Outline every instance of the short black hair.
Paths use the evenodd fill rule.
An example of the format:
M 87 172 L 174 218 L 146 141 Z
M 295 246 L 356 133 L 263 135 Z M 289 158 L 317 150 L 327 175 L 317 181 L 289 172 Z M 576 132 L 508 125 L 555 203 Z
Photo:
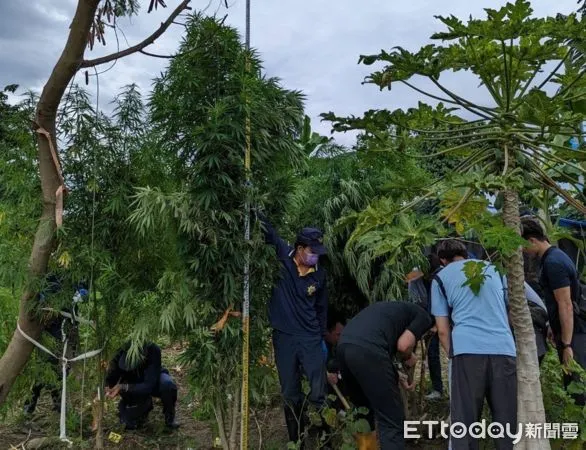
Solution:
M 440 259 L 444 259 L 451 262 L 454 258 L 458 256 L 468 259 L 468 252 L 465 245 L 460 241 L 456 239 L 448 239 L 442 241 L 438 244 L 437 251 L 437 255 Z
M 538 221 L 532 218 L 523 218 L 521 221 L 522 230 L 521 232 L 523 239 L 528 240 L 531 238 L 535 238 L 539 241 L 545 242 L 545 241 L 549 242 L 549 240 L 543 229 Z
M 441 266 L 442 265 L 440 259 L 438 255 L 434 253 L 432 253 L 427 256 L 429 266 L 428 269 L 429 274 L 428 275 L 430 276 L 436 272 Z
M 331 332 L 336 326 L 339 322 L 341 325 L 345 325 L 345 320 L 344 316 L 340 313 L 336 311 L 328 311 L 327 324 L 327 330 Z

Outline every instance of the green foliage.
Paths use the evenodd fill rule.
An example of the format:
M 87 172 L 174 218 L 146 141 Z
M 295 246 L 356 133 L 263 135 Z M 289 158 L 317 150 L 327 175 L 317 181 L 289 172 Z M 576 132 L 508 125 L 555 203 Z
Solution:
M 563 386 L 563 371 L 556 351 L 552 348 L 546 355 L 541 366 L 541 382 L 547 422 L 552 423 L 578 423 L 581 435 L 578 441 L 581 441 L 581 446 L 586 439 L 586 409 L 577 405 L 569 394 L 578 394 L 586 392 L 586 372 L 574 362 L 573 370 L 577 372 L 583 381 L 579 382 L 573 381 L 566 392 Z
M 27 264 L 28 254 L 36 226 L 34 218 L 40 214 L 40 185 L 35 165 L 36 155 L 33 135 L 27 124 L 33 112 L 31 96 L 27 98 L 15 107 L 7 103 L 7 95 L 0 91 L 0 152 L 3 156 L 0 160 L 0 222 L 0 285 L 18 291 L 24 282 L 24 268 Z M 8 86 L 5 91 L 13 92 L 17 86 Z
M 347 253 L 362 290 L 371 288 L 372 264 L 385 262 L 403 275 L 413 267 L 401 266 L 401 261 L 415 262 L 412 256 L 433 243 L 433 239 L 421 239 L 415 247 L 411 240 L 396 238 L 405 234 L 404 225 L 389 226 L 391 219 L 400 224 L 394 215 L 410 210 L 429 198 L 440 198 L 440 217 L 455 227 L 456 233 L 476 238 L 486 247 L 499 253 L 499 265 L 517 250 L 523 242 L 501 215 L 492 216 L 486 212 L 488 195 L 501 196 L 505 189 L 528 192 L 544 188 L 560 196 L 581 213 L 586 212 L 582 193 L 562 189 L 556 182 L 563 181 L 572 183 L 583 170 L 579 165 L 585 153 L 583 147 L 573 152 L 569 150 L 568 136 L 582 137 L 580 125 L 584 117 L 576 103 L 583 95 L 582 65 L 567 64 L 568 58 L 580 51 L 577 46 L 586 36 L 582 18 L 575 14 L 550 18 L 534 18 L 529 2 L 518 0 L 497 10 L 486 9 L 486 18 L 463 21 L 453 16 L 438 18 L 447 29 L 430 37 L 442 43 L 426 45 L 414 53 L 400 47 L 374 55 L 362 55 L 359 61 L 367 66 L 382 62 L 383 67 L 366 78 L 365 82 L 389 89 L 399 83 L 439 103 L 434 108 L 420 101 L 418 107 L 405 110 L 369 110 L 361 117 L 342 118 L 330 113 L 323 115 L 337 131 L 359 130 L 367 152 L 377 156 L 382 152 L 422 162 L 435 161 L 442 165 L 446 158 L 455 158 L 442 170 L 431 164 L 425 168 L 436 176 L 414 182 L 398 209 L 391 200 L 372 203 L 362 214 L 367 220 L 357 227 L 348 245 Z M 450 72 L 466 71 L 475 75 L 492 101 L 487 105 L 478 104 L 447 88 L 441 77 Z M 396 285 L 401 277 L 383 271 L 379 275 L 379 284 L 386 284 L 394 277 Z M 384 242 L 388 239 L 396 248 L 387 255 Z M 426 80 L 433 89 L 419 87 L 420 79 Z M 476 290 L 479 277 L 469 280 Z
M 248 251 L 251 265 L 251 398 L 253 402 L 265 402 L 264 392 L 271 387 L 267 383 L 265 368 L 256 364 L 265 351 L 267 341 L 265 304 L 277 267 L 273 249 L 266 246 L 258 224 L 254 224 L 249 244 L 244 239 L 245 201 L 263 207 L 276 224 L 291 200 L 289 194 L 295 185 L 294 170 L 304 170 L 306 156 L 304 148 L 296 139 L 303 125 L 303 100 L 300 93 L 283 89 L 277 79 L 264 77 L 260 73 L 261 62 L 255 54 L 246 52 L 235 30 L 211 18 L 192 16 L 178 56 L 156 81 L 150 102 L 150 117 L 160 160 L 171 176 L 168 185 L 159 186 L 156 182 L 137 190 L 129 222 L 143 239 L 155 240 L 173 230 L 169 237 L 173 244 L 160 258 L 167 261 L 156 285 L 158 323 L 152 323 L 153 310 L 145 311 L 145 331 L 162 326 L 165 331 L 188 339 L 189 345 L 181 360 L 190 366 L 190 384 L 194 394 L 200 395 L 205 406 L 222 415 L 226 426 L 235 407 L 240 383 L 242 330 L 240 320 L 229 317 L 224 327 L 214 332 L 209 329 L 227 311 L 239 308 L 242 299 L 243 273 Z M 247 114 L 250 114 L 252 187 L 247 185 L 244 162 Z M 246 73 L 246 58 L 250 58 L 251 74 Z
M 421 249 L 431 246 L 437 238 L 445 233 L 440 223 L 430 217 L 418 217 L 413 213 L 399 212 L 399 207 L 385 198 L 373 202 L 362 212 L 347 217 L 340 223 L 355 222 L 355 228 L 345 250 L 346 261 L 356 278 L 358 285 L 364 294 L 372 301 L 401 299 L 406 290 L 405 275 L 415 267 L 423 267 L 426 263 Z
M 314 448 L 318 449 L 325 448 L 333 448 L 347 450 L 356 449 L 356 433 L 370 433 L 371 431 L 368 421 L 364 418 L 368 413 L 368 408 L 356 408 L 346 411 L 344 415 L 338 413 L 334 408 L 327 407 L 318 412 L 314 410 L 309 413 L 310 425 L 320 427 L 325 423 L 330 430 L 327 434 L 323 433 L 317 437 Z M 300 448 L 300 442 L 287 442 L 287 449 L 296 450 Z M 306 430 L 305 439 L 310 432 Z M 331 398 L 332 401 L 336 399 Z
M 464 268 L 463 270 L 465 274 L 467 279 L 462 286 L 469 286 L 476 296 L 478 295 L 483 284 L 486 278 L 489 277 L 486 273 L 486 269 L 489 267 L 488 264 L 482 261 L 469 261 L 464 264 Z

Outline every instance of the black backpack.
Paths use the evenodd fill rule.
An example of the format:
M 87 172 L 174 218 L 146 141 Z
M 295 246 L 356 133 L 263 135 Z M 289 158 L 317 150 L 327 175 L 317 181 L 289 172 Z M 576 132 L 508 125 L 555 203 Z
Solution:
M 581 280 L 578 280 L 579 284 L 578 293 L 578 301 L 573 301 L 574 311 L 575 315 L 579 317 L 586 322 L 586 283 Z

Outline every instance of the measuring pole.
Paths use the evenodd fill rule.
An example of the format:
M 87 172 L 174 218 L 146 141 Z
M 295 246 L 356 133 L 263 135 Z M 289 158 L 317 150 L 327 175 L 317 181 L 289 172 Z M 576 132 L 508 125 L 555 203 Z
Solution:
M 242 382 L 241 405 L 241 439 L 240 450 L 248 450 L 249 410 L 249 315 L 250 293 L 250 249 L 248 248 L 246 252 L 244 270 L 244 285 L 242 315 L 243 338 L 242 357 Z M 245 215 L 245 241 L 247 245 L 250 240 L 250 195 L 251 143 L 250 116 L 248 92 L 246 98 L 247 105 L 246 112 L 246 123 L 245 134 L 246 138 L 245 159 L 246 184 Z M 247 75 L 250 75 L 250 0 L 246 0 L 246 29 L 245 33 L 246 65 L 246 69 Z M 245 79 L 245 89 L 248 89 L 248 76 Z

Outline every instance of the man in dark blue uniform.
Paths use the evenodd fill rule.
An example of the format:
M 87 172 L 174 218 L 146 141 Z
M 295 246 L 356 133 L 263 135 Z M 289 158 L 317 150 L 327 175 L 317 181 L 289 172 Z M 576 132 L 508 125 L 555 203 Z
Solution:
M 281 265 L 280 278 L 274 287 L 269 306 L 269 318 L 273 333 L 273 343 L 276 363 L 285 404 L 285 415 L 290 441 L 297 442 L 304 430 L 306 421 L 303 409 L 304 401 L 301 386 L 301 368 L 308 379 L 310 387 L 309 402 L 319 410 L 326 404 L 326 349 L 324 339 L 327 332 L 327 295 L 325 270 L 318 263 L 320 256 L 326 254 L 321 230 L 313 228 L 303 228 L 299 233 L 294 247 L 288 245 L 261 213 L 256 214 L 263 224 L 266 243 L 274 246 Z
M 131 343 L 127 343 L 117 353 L 110 364 L 106 378 L 107 389 L 105 394 L 109 398 L 114 398 L 118 395 L 122 396 L 118 406 L 120 421 L 129 429 L 135 429 L 144 424 L 150 412 L 153 408 L 152 397 L 158 397 L 162 401 L 165 423 L 168 428 L 175 429 L 179 427 L 175 420 L 175 406 L 177 398 L 177 387 L 167 371 L 162 365 L 160 348 L 155 343 L 148 343 L 141 349 L 139 359 L 135 364 L 128 356 Z

